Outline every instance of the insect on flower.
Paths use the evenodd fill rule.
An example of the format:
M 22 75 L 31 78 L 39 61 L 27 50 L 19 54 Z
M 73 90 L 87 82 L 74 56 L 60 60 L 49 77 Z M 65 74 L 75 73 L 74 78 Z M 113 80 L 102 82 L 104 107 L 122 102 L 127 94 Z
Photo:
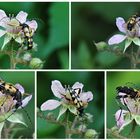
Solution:
M 60 99 L 60 101 L 54 100 L 52 99 L 45 102 L 41 105 L 41 110 L 43 111 L 48 110 L 52 110 L 60 106 L 63 108 L 63 111 L 59 111 L 64 113 L 60 114 L 59 115 L 59 116 L 66 112 L 67 109 L 72 113 L 76 115 L 82 116 L 84 108 L 88 105 L 88 101 L 89 102 L 93 99 L 93 95 L 92 92 L 88 91 L 89 92 L 84 92 L 82 91 L 83 85 L 82 83 L 76 82 L 72 87 L 68 86 L 65 86 L 65 89 L 58 80 L 54 80 L 53 82 L 52 80 L 51 90 L 52 88 L 53 93 L 56 97 Z
M 67 92 L 64 96 L 62 93 L 62 97 L 63 95 L 66 100 L 67 100 L 76 107 L 79 115 L 80 117 L 81 115 L 82 117 L 83 113 L 85 106 L 87 106 L 88 103 L 86 102 L 84 102 L 81 100 L 79 95 L 81 94 L 81 89 L 80 88 L 76 88 L 74 89 L 69 86 L 67 87 L 69 88 L 65 87 L 65 89 Z
M 132 17 L 130 17 L 126 24 L 126 26 L 127 30 L 132 31 L 135 27 L 137 23 L 139 27 L 140 24 L 139 21 L 140 21 L 140 17 L 136 14 L 137 15 L 132 15 Z
M 140 91 L 134 88 L 126 86 L 119 86 L 116 88 L 118 96 L 117 94 L 116 98 L 118 101 L 119 99 L 121 103 L 125 106 L 126 106 L 127 110 L 131 113 L 129 114 L 134 113 L 139 114 L 140 112 Z M 120 106 L 121 110 L 122 110 L 122 109 Z M 121 112 L 120 115 L 121 117 Z
M 0 28 L 1 26 L 0 33 L 0 37 L 3 37 L 1 36 L 6 35 L 6 40 L 3 45 L 2 48 L 3 49 L 6 44 L 12 39 L 13 39 L 17 42 L 23 46 L 27 46 L 27 50 L 28 50 L 32 49 L 34 45 L 33 38 L 34 32 L 36 31 L 37 27 L 38 26 L 36 21 L 34 20 L 30 20 L 32 21 L 27 20 L 27 18 L 28 14 L 26 12 L 20 11 L 17 15 L 16 17 L 12 16 L 8 17 L 4 11 L 2 10 L 0 10 Z
M 17 109 L 21 109 L 20 108 L 24 109 L 24 108 L 28 103 L 31 100 L 32 96 L 33 95 L 30 95 L 23 99 L 23 95 L 25 94 L 24 88 L 19 84 L 14 85 L 10 83 L 8 83 L 2 80 L 0 80 L 0 98 L 1 96 L 0 101 L 0 116 L 5 116 L 5 114 L 11 114 L 9 115 L 5 118 L 4 118 L 3 122 L 4 121 L 7 119 L 17 111 Z M 28 113 L 24 110 L 26 113 L 26 114 Z M 28 117 L 30 116 L 28 115 L 27 115 Z
M 125 41 L 125 46 L 123 52 L 125 52 L 128 47 L 129 47 L 132 42 L 136 45 L 138 45 L 139 47 L 140 43 L 139 45 L 140 29 L 140 16 L 136 15 L 133 15 L 133 16 L 129 18 L 127 22 L 125 22 L 125 20 L 121 17 L 117 17 L 116 20 L 116 25 L 120 32 L 124 33 L 122 34 L 118 34 L 114 35 L 108 40 L 108 44 L 111 45 L 119 44 L 120 43 L 124 41 Z

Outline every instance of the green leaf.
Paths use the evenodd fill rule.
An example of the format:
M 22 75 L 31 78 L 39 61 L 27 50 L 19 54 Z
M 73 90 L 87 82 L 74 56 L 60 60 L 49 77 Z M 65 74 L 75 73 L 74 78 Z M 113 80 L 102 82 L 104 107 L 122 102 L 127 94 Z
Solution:
M 66 112 L 67 108 L 67 106 L 66 105 L 62 105 L 60 109 L 59 114 L 57 118 L 58 121 L 60 117 L 60 116 L 64 114 Z
M 70 111 L 72 113 L 76 115 L 77 115 L 77 108 L 75 106 L 69 105 L 68 108 Z
M 64 51 L 60 51 L 59 53 L 59 57 L 61 66 L 61 68 L 65 69 L 69 68 L 68 63 L 69 65 L 69 59 L 68 55 L 69 57 L 68 52 Z
M 67 47 L 67 46 L 69 43 L 69 7 L 68 3 L 53 3 L 50 10 L 50 15 L 51 19 L 50 20 L 50 33 L 49 38 L 47 42 L 47 48 L 46 46 L 47 51 L 44 53 L 48 53 L 46 55 L 50 54 L 53 51 L 57 48 L 63 47 Z
M 124 122 L 120 129 L 118 130 L 120 131 L 126 126 L 131 123 L 134 118 L 133 119 L 133 114 L 131 117 L 130 115 L 132 114 L 128 113 L 124 116 Z
M 85 41 L 83 41 L 79 44 L 78 51 L 78 56 L 79 60 L 78 64 L 75 65 L 78 65 L 83 68 L 92 68 L 93 67 L 92 60 L 93 56 L 92 58 L 91 54 L 90 50 L 89 50 L 87 45 Z M 78 62 L 74 60 L 73 60 L 76 64 Z
M 6 35 L 5 35 L 3 44 L 1 48 L 1 50 L 3 50 L 6 44 L 7 45 L 9 43 L 12 38 L 12 36 Z
M 5 121 L 6 120 L 11 116 L 12 112 L 10 112 L 6 113 L 4 115 L 4 112 L 1 116 L 0 114 L 0 123 Z
M 140 45 L 140 39 L 136 37 L 133 39 L 134 44 L 138 45 L 139 47 Z
M 99 52 L 96 56 L 96 60 L 98 63 L 100 65 L 104 67 L 110 68 L 111 66 L 116 64 L 121 58 L 122 57 L 116 56 L 116 54 L 106 51 L 102 51 L 104 52 Z
M 21 37 L 17 37 L 16 39 L 15 37 L 15 41 L 20 44 L 23 43 L 23 39 L 22 41 Z
M 10 116 L 7 120 L 13 123 L 18 123 L 22 124 L 27 127 L 28 127 L 26 123 L 24 121 L 23 115 L 16 112 L 14 113 L 12 113 L 14 114 Z
M 4 122 L 1 122 L 0 125 L 0 139 L 1 137 L 1 133 L 4 126 Z
M 130 45 L 132 43 L 132 39 L 128 39 L 130 38 L 126 39 L 125 43 L 125 47 L 123 51 L 123 54 L 126 50 Z
M 135 115 L 135 120 L 138 125 L 140 125 L 140 115 Z

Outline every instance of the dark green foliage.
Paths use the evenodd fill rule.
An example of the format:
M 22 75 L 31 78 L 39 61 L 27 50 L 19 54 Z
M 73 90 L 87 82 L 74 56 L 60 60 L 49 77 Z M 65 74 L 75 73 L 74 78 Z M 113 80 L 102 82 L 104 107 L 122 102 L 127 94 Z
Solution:
M 119 33 L 118 29 L 116 26 L 116 17 L 122 17 L 127 21 L 129 17 L 136 13 L 140 13 L 140 4 L 135 2 L 134 3 L 130 2 L 87 2 L 89 3 L 83 2 L 73 2 L 72 5 L 72 18 L 71 16 L 72 22 L 72 68 L 81 68 L 85 69 L 87 68 L 91 69 L 114 68 L 118 69 L 119 68 L 130 68 L 130 62 L 127 58 L 119 56 L 107 51 L 103 52 L 101 51 L 97 51 L 96 46 L 94 45 L 94 41 L 96 43 L 102 41 L 107 42 L 110 37 L 115 34 Z M 124 47 L 124 43 L 120 43 L 118 48 L 122 49 L 122 52 Z
M 114 115 L 117 111 L 118 110 L 120 109 L 116 101 L 115 100 L 115 99 L 117 95 L 116 87 L 121 86 L 128 86 L 139 89 L 140 87 L 139 76 L 140 78 L 140 72 L 136 72 L 130 71 L 132 72 L 108 72 L 107 75 L 107 128 L 109 128 L 109 129 L 113 127 L 115 126 L 113 125 L 116 125 L 115 117 Z M 133 126 L 129 125 L 128 126 L 124 128 L 124 129 L 121 133 L 122 136 L 127 137 L 131 130 L 132 127 Z M 139 138 L 140 137 L 139 128 L 140 127 L 136 127 L 135 138 Z M 126 107 L 122 105 L 122 107 L 124 110 L 128 110 L 127 109 Z M 111 138 L 110 135 L 109 138 Z
M 26 138 L 33 138 L 34 128 L 34 106 L 35 108 L 34 103 L 34 97 L 35 93 L 34 88 L 34 72 L 0 72 L 0 78 L 7 82 L 14 84 L 18 83 L 19 84 L 23 86 L 25 90 L 26 93 L 31 94 L 32 94 L 32 98 L 28 105 L 24 108 L 28 114 L 31 120 L 31 122 L 30 121 L 27 115 L 24 111 L 25 110 L 21 109 L 16 112 L 21 113 L 22 113 L 24 117 L 25 121 L 25 123 L 26 123 L 28 127 L 24 127 L 26 126 L 20 124 L 16 124 L 12 130 L 10 128 L 10 134 L 8 134 L 8 132 L 3 133 L 3 135 L 9 135 L 8 138 L 17 138 L 21 137 Z M 6 123 L 7 125 L 7 122 Z M 32 125 L 31 123 L 32 122 Z
M 0 9 L 4 10 L 7 14 L 12 14 L 17 15 L 20 11 L 24 11 L 28 13 L 28 19 L 31 20 L 33 19 L 37 21 L 38 25 L 38 28 L 34 36 L 34 42 L 38 44 L 38 51 L 32 55 L 35 57 L 38 57 L 45 61 L 44 68 L 46 69 L 51 68 L 64 69 L 68 68 L 68 56 L 69 36 L 69 31 L 68 33 L 69 27 L 69 10 L 68 6 L 69 4 L 64 2 L 60 3 L 40 2 L 0 2 Z M 5 55 L 0 55 L 0 68 L 8 68 L 9 66 L 9 60 L 5 59 Z M 27 67 L 20 65 L 18 65 L 18 68 L 27 68 Z M 1 38 L 0 43 L 1 45 L 2 40 Z
M 47 100 L 51 99 L 55 99 L 60 100 L 54 96 L 51 90 L 51 82 L 54 80 L 58 80 L 62 83 L 63 87 L 64 85 L 68 85 L 72 86 L 75 82 L 80 82 L 84 84 L 84 86 L 83 90 L 86 91 L 91 91 L 93 94 L 93 101 L 89 102 L 89 104 L 87 108 L 85 109 L 85 113 L 91 113 L 93 116 L 93 122 L 87 126 L 89 127 L 87 128 L 95 129 L 98 133 L 99 131 L 99 136 L 100 138 L 104 138 L 104 84 L 103 86 L 104 81 L 104 77 L 103 72 L 38 72 L 37 77 L 38 83 L 37 88 L 38 92 L 37 97 L 37 105 L 39 109 L 41 105 L 41 104 Z M 38 122 L 37 123 L 37 130 L 38 138 L 64 138 L 65 136 L 65 132 L 63 127 L 61 127 L 58 125 L 50 123 L 42 119 L 38 118 L 37 117 Z M 52 111 L 46 111 L 44 114 L 51 112 L 55 113 L 56 118 L 57 117 L 59 112 L 59 108 L 56 109 Z M 64 117 L 60 118 L 61 119 Z

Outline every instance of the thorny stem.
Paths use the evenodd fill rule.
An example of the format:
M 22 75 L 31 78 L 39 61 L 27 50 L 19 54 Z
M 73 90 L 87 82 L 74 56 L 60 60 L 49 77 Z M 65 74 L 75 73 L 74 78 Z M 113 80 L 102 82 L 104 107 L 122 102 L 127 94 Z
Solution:
M 36 115 L 39 115 L 37 116 L 43 119 L 48 121 L 49 122 L 63 126 L 65 126 L 65 123 L 57 120 L 52 116 L 46 116 L 41 112 L 40 112 Z
M 121 135 L 117 132 L 115 131 L 110 130 L 112 129 L 107 129 L 107 133 L 109 137 L 121 139 L 126 139 L 128 138 Z
M 71 137 L 72 133 L 73 135 L 72 130 L 74 130 L 75 126 L 76 126 L 78 117 L 76 116 L 74 119 L 73 123 L 72 124 L 71 129 L 69 133 L 70 133 L 70 137 Z M 81 133 L 81 132 L 80 131 L 80 133 Z
M 109 48 L 105 48 L 105 52 L 106 51 L 116 54 L 118 56 L 127 57 L 125 58 L 131 59 L 131 56 L 127 53 L 123 53 L 122 50 L 118 49 L 119 48 L 114 49 L 110 47 Z
M 66 120 L 65 131 L 65 137 L 69 139 L 70 137 L 71 139 L 71 135 L 69 133 L 70 128 L 69 127 L 69 113 L 70 112 L 66 111 L 65 122 Z
M 9 55 L 10 57 L 10 69 L 15 69 L 16 65 L 14 56 L 13 43 L 11 41 L 11 54 Z
M 74 120 L 72 124 L 71 129 L 74 129 L 77 123 L 78 116 L 75 116 Z
M 53 115 L 54 114 L 49 114 L 46 116 L 42 113 L 44 112 L 39 111 L 37 115 L 42 119 L 49 121 L 48 122 L 63 126 L 65 129 L 65 135 L 67 139 L 72 138 L 70 137 L 74 134 L 82 135 L 83 133 L 83 131 L 76 128 L 74 127 L 77 125 L 78 121 L 78 116 L 76 116 L 72 124 L 70 124 L 69 117 L 69 113 L 67 110 L 66 113 L 64 121 L 57 120 Z
M 137 53 L 134 53 L 133 49 L 133 45 L 131 51 L 131 55 L 125 52 L 126 53 L 121 52 L 123 51 L 119 49 L 105 48 L 105 50 L 115 54 L 118 56 L 120 56 L 125 57 L 129 59 L 131 63 L 131 67 L 132 69 L 136 69 L 137 68 L 137 64 L 139 64 L 140 62 L 139 58 L 140 54 L 140 46 L 138 49 Z
M 132 44 L 131 49 L 131 56 L 130 60 L 131 64 L 131 69 L 136 69 L 136 65 L 137 67 L 136 63 L 136 59 L 134 55 L 134 49 L 133 51 L 134 46 Z
M 6 124 L 5 123 L 4 127 L 3 131 L 4 129 L 3 136 L 3 137 L 8 139 L 9 138 L 9 134 L 11 130 L 11 129 L 8 128 Z
M 21 46 L 18 50 L 16 54 L 16 58 L 18 59 L 21 53 L 22 54 L 25 50 L 23 48 L 23 46 Z

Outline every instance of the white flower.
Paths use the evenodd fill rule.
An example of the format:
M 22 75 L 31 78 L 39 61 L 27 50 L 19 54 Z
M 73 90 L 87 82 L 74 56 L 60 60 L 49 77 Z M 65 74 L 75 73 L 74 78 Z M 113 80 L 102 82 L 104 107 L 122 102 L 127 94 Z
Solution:
M 125 106 L 127 105 L 127 107 L 132 114 L 135 114 L 140 115 L 140 99 L 136 97 L 136 98 L 127 97 L 125 98 L 126 93 L 120 92 L 117 94 L 120 96 L 122 96 L 122 98 L 120 98 L 121 103 Z
M 140 126 L 140 100 L 137 96 L 136 98 L 126 97 L 127 94 L 122 92 L 119 92 L 118 94 L 118 98 L 119 96 L 121 97 L 120 100 L 121 103 L 128 108 L 127 112 L 126 110 L 121 110 L 121 109 L 116 112 L 115 117 L 119 131 L 120 131 L 126 126 L 132 122 L 134 120 L 138 126 L 139 124 Z
M 23 35 L 24 35 L 21 25 L 23 24 L 27 24 L 32 30 L 32 32 L 36 31 L 37 27 L 38 26 L 36 21 L 34 20 L 28 21 L 27 18 L 28 14 L 26 12 L 20 11 L 17 15 L 16 17 L 8 17 L 4 11 L 2 10 L 0 10 L 0 37 L 4 36 L 5 35 L 4 41 L 3 45 L 1 49 L 3 49 L 5 45 L 9 43 L 11 40 L 12 39 L 13 39 L 20 44 L 24 43 L 23 42 Z
M 64 112 L 68 109 L 70 109 L 68 110 L 74 114 L 77 114 L 77 110 L 75 106 L 71 101 L 67 99 L 69 97 L 67 97 L 69 93 L 67 92 L 69 92 L 68 88 L 64 88 L 61 83 L 57 80 L 53 80 L 55 81 L 52 81 L 51 89 L 54 95 L 55 96 L 61 100 L 61 101 L 56 100 L 52 99 L 48 100 L 41 105 L 41 110 L 44 111 L 49 110 L 53 110 L 60 106 L 61 104 L 62 108 L 60 111 L 59 116 L 59 117 L 64 113 L 66 113 Z M 90 102 L 93 98 L 93 96 L 92 92 L 88 91 L 89 92 L 84 92 L 82 91 L 83 85 L 82 83 L 76 82 L 72 87 L 72 89 L 81 89 L 81 93 L 79 95 L 80 99 L 83 103 L 83 104 L 87 105 L 89 101 Z
M 118 34 L 114 35 L 108 40 L 108 44 L 111 45 L 118 44 L 124 41 L 125 40 L 126 40 L 125 43 L 125 47 L 123 52 L 125 52 L 128 47 L 129 47 L 132 42 L 137 45 L 140 46 L 140 38 L 139 40 L 140 34 L 140 29 L 139 25 L 140 23 L 136 23 L 133 30 L 132 31 L 128 30 L 126 26 L 127 24 L 123 18 L 121 17 L 117 17 L 116 20 L 116 25 L 120 32 L 124 33 L 122 34 Z M 139 19 L 140 18 L 136 19 L 139 20 Z
M 1 90 L 0 93 L 0 139 L 1 137 L 2 131 L 4 126 L 6 122 L 7 121 L 13 123 L 18 123 L 23 125 L 27 127 L 28 127 L 27 124 L 26 124 L 22 114 L 18 113 L 18 111 L 16 111 L 26 106 L 32 98 L 32 95 L 28 95 L 27 97 L 23 98 L 23 96 L 25 93 L 25 91 L 23 87 L 19 84 L 15 84 L 14 86 L 19 90 L 22 95 L 22 99 L 21 100 L 22 104 L 17 109 L 16 106 L 17 100 L 12 97 L 9 92 L 9 94 L 4 93 L 6 94 L 4 94 Z
M 6 120 L 10 120 L 10 118 L 11 114 L 12 114 L 18 109 L 20 109 L 24 107 L 28 104 L 32 97 L 32 95 L 30 95 L 26 97 L 23 99 L 22 100 L 22 105 L 17 108 L 17 109 L 15 108 L 17 101 L 18 100 L 14 100 L 14 99 L 11 95 L 5 94 L 4 95 L 1 91 L 0 93 L 0 122 L 2 122 Z M 16 84 L 15 86 L 21 93 L 23 97 L 24 92 L 25 93 L 24 89 L 20 84 Z M 8 117 L 5 117 L 6 116 Z
M 121 109 L 119 110 L 115 113 L 115 117 L 117 124 L 117 128 L 118 126 L 119 130 L 122 130 L 123 129 L 125 125 L 127 125 L 125 122 L 125 115 L 129 113 L 128 111 L 122 110 Z

